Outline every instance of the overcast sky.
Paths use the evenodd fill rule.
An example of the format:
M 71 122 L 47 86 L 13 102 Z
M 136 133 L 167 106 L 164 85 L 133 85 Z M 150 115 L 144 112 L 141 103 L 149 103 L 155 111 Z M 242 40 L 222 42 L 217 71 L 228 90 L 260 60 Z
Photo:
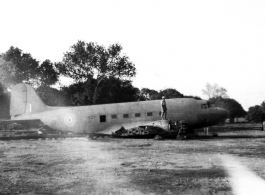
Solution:
M 207 99 L 207 97 L 202 95 L 202 90 L 208 81 L 211 85 L 215 83 L 227 89 L 229 97 L 237 100 L 247 111 L 250 106 L 259 105 L 265 98 L 265 1 L 241 0 L 237 1 L 229 0 L 216 1 L 212 0 L 160 0 L 130 0 L 81 1 L 75 0 L 31 0 L 0 0 L 0 18 L 1 22 L 0 37 L 0 53 L 5 52 L 12 46 L 18 47 L 27 53 L 31 53 L 33 57 L 40 61 L 49 59 L 53 62 L 61 61 L 64 53 L 79 40 L 96 42 L 107 47 L 114 43 L 120 43 L 123 47 L 123 51 L 136 66 L 137 74 L 133 81 L 134 86 L 140 88 L 144 87 L 157 90 L 168 88 L 174 88 L 185 95 L 195 95 Z

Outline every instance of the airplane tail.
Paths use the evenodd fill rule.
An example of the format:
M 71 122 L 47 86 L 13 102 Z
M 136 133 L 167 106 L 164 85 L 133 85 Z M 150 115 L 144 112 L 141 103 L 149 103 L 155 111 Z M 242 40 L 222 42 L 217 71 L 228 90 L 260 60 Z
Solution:
M 29 85 L 25 84 L 18 84 L 12 87 L 10 106 L 10 113 L 11 117 L 13 117 L 24 114 L 40 112 L 45 110 L 46 108 L 46 106 L 41 99 L 37 94 L 33 88 Z

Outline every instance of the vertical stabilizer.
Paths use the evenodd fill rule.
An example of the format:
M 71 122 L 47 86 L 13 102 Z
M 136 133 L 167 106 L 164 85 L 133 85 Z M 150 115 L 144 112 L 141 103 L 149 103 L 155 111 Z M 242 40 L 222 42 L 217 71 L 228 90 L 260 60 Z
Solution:
M 29 85 L 25 84 L 19 84 L 12 87 L 11 97 L 10 108 L 10 113 L 11 117 L 17 116 L 19 115 L 33 113 L 40 112 L 45 110 L 46 106 L 40 98 L 36 93 L 34 89 Z

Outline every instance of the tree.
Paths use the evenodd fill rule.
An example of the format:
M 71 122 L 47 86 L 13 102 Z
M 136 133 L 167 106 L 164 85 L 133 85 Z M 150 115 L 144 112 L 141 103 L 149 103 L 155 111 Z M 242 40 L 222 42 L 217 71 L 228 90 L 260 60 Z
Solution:
M 15 66 L 12 62 L 8 62 L 3 59 L 3 57 L 0 57 L 0 81 L 2 89 L 3 90 L 9 86 L 11 85 L 19 82 L 19 78 L 17 77 L 16 76 L 16 70 Z
M 168 89 L 160 90 L 159 94 L 158 99 L 162 99 L 162 96 L 165 96 L 167 98 L 182 98 L 185 96 L 179 92 L 175 89 L 170 88 L 166 88 Z
M 61 88 L 61 91 L 67 96 L 71 103 L 71 105 L 77 106 L 84 105 L 89 105 L 93 104 L 93 94 L 95 83 L 95 79 L 91 79 L 90 82 L 91 84 L 89 88 L 85 89 L 87 87 L 87 83 L 85 82 L 80 82 L 74 83 L 69 86 Z
M 112 103 L 129 102 L 138 101 L 139 99 L 139 89 L 132 86 L 131 81 L 129 80 L 120 80 L 119 78 L 111 77 L 112 78 L 108 78 L 104 79 L 98 89 L 98 96 L 97 103 L 100 104 Z M 86 94 L 85 90 L 84 89 L 87 83 L 79 82 L 66 87 L 62 88 L 62 91 L 66 94 L 68 98 L 72 100 L 72 105 L 89 105 L 93 104 L 93 93 Z M 93 79 L 91 83 L 93 84 L 89 87 L 90 92 L 94 90 L 96 84 L 95 83 L 95 79 Z
M 132 86 L 132 85 L 131 81 L 127 80 L 121 80 L 118 78 L 112 77 L 108 79 L 106 79 L 103 81 L 102 86 L 99 90 L 99 92 L 98 103 L 102 104 L 109 103 L 131 102 L 140 100 L 139 99 L 138 93 L 139 95 L 139 89 Z
M 265 102 L 264 100 L 261 104 L 262 107 L 265 111 Z
M 41 63 L 37 70 L 38 80 L 38 85 L 41 86 L 50 86 L 58 82 L 59 78 L 59 73 L 57 72 L 56 71 L 53 63 L 49 60 L 45 60 L 45 61 Z
M 10 117 L 9 113 L 10 99 L 10 94 L 8 93 L 3 93 L 1 94 L 0 95 L 0 119 L 9 119 Z
M 159 92 L 155 90 L 147 88 L 142 88 L 140 92 L 142 99 L 143 100 L 155 100 L 159 99 Z
M 258 105 L 255 106 L 251 107 L 250 107 L 247 114 L 246 118 L 248 121 L 255 122 L 263 122 L 265 119 L 265 111 L 263 107 Z
M 7 92 L 2 84 L 0 82 L 0 119 L 8 119 L 10 118 L 9 114 L 10 98 L 10 93 Z
M 44 61 L 40 66 L 38 61 L 32 57 L 30 53 L 23 53 L 21 49 L 13 47 L 11 47 L 8 51 L 0 56 L 0 82 L 6 87 L 8 87 L 15 84 L 24 82 L 32 85 L 36 87 L 43 85 L 50 85 L 55 84 L 58 80 L 58 74 L 55 70 L 53 64 L 48 60 Z
M 4 94 L 4 85 L 3 87 L 2 83 L 0 83 L 0 96 Z
M 241 104 L 236 101 L 236 100 L 228 98 L 216 97 L 212 98 L 210 98 L 209 101 L 211 103 L 218 107 L 220 107 L 228 110 L 230 114 L 229 115 L 229 119 L 230 117 L 231 121 L 234 121 L 234 118 L 241 117 L 245 117 L 246 113 L 246 111 L 242 108 Z
M 159 91 L 159 92 L 155 90 L 146 88 L 142 88 L 141 90 L 141 94 L 145 99 L 146 100 L 155 100 L 162 99 L 163 95 L 164 96 L 167 98 L 182 98 L 185 96 L 179 92 L 175 89 L 169 88 L 162 90 Z
M 45 85 L 43 85 L 38 88 L 37 89 L 36 91 L 45 104 L 49 106 L 71 106 L 71 100 L 63 91 L 53 88 L 50 87 Z
M 126 55 L 121 54 L 122 49 L 122 45 L 116 44 L 110 45 L 107 49 L 103 46 L 92 42 L 88 43 L 83 41 L 79 41 L 71 47 L 69 52 L 65 52 L 62 63 L 57 63 L 56 68 L 64 75 L 73 78 L 77 82 L 82 82 L 86 83 L 85 90 L 89 97 L 89 90 L 92 80 L 95 79 L 96 83 L 93 94 L 93 104 L 97 103 L 98 88 L 100 84 L 104 79 L 112 77 L 121 78 L 130 78 L 135 76 L 136 72 L 135 66 L 129 59 Z
M 38 61 L 34 59 L 31 55 L 27 53 L 23 53 L 19 48 L 11 47 L 10 48 L 6 53 L 5 53 L 1 55 L 1 65 L 0 69 L 1 75 L 1 82 L 6 86 L 11 86 L 9 85 L 20 83 L 24 81 L 28 83 L 33 84 L 37 76 L 38 62 Z
M 184 94 L 184 98 L 193 98 L 197 100 L 202 100 L 199 96 L 185 95 Z
M 206 85 L 206 89 L 203 89 L 202 92 L 203 94 L 208 96 L 210 100 L 210 98 L 220 97 L 224 98 L 228 98 L 227 91 L 225 88 L 221 87 L 217 84 L 210 85 L 208 82 Z

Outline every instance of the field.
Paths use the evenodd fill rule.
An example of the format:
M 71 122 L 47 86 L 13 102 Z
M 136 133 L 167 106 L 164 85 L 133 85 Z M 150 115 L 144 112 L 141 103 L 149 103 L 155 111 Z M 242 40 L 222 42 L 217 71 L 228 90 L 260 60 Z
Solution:
M 41 140 L 26 140 L 0 141 L 0 194 L 99 194 L 171 194 L 229 194 L 261 194 L 265 177 L 265 138 L 219 139 L 187 140 L 164 140 L 160 141 L 149 139 L 123 139 L 107 138 L 95 140 L 88 140 L 84 138 L 69 138 L 71 139 Z M 254 134 L 264 136 L 265 132 L 256 130 L 248 131 L 235 131 L 234 134 Z

